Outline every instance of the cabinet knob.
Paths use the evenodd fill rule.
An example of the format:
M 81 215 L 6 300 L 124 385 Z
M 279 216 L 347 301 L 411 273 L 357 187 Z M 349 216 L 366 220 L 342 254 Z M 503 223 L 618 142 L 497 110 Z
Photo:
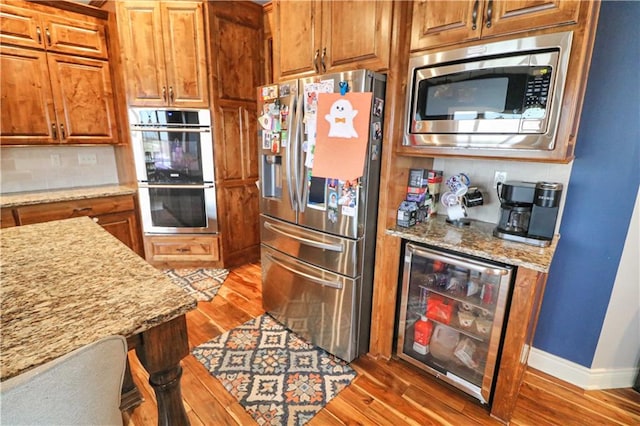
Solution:
M 99 218 L 97 217 L 93 217 L 92 220 L 96 223 L 100 222 L 99 221 Z

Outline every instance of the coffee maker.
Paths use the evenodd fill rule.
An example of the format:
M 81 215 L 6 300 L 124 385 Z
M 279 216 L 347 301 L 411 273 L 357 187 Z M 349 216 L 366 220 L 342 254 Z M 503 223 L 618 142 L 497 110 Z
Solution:
M 502 239 L 520 242 L 541 247 L 549 246 L 554 234 L 563 185 L 559 183 L 547 182 L 536 182 L 509 181 L 499 184 L 497 190 L 501 205 L 499 222 L 492 235 Z

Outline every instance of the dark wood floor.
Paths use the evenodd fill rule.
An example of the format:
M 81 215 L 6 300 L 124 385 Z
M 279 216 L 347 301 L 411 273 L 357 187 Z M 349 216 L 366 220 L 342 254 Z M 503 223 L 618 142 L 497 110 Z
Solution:
M 351 364 L 359 373 L 357 378 L 310 421 L 310 426 L 339 425 L 497 425 L 502 424 L 490 417 L 484 408 L 462 393 L 448 388 L 436 380 L 397 360 L 374 360 L 364 355 Z M 586 391 L 530 368 L 526 374 L 511 425 L 526 425 L 640 425 L 640 394 L 630 389 Z M 196 346 L 263 313 L 261 301 L 261 272 L 259 264 L 249 264 L 232 270 L 217 296 L 210 302 L 198 302 L 198 308 L 187 315 L 190 348 Z M 189 355 L 183 361 L 182 389 L 184 402 L 192 425 L 256 425 L 253 420 L 227 391 L 206 370 L 193 356 Z M 130 352 L 133 377 L 146 401 L 130 413 L 125 414 L 125 425 L 157 425 L 156 403 L 146 375 L 134 354 Z

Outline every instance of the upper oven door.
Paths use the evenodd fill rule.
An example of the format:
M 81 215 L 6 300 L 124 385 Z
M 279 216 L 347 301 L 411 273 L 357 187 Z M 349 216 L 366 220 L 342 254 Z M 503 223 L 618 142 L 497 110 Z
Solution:
M 131 109 L 130 114 L 131 135 L 138 181 L 153 184 L 202 184 L 214 181 L 213 146 L 209 110 L 165 110 Z
M 548 115 L 547 107 L 551 100 L 553 75 L 559 52 L 554 52 L 520 55 L 484 60 L 477 60 L 457 64 L 422 68 L 415 71 L 415 83 L 413 96 L 411 132 L 416 133 L 457 134 L 490 134 L 501 133 L 508 134 L 531 133 L 544 134 L 547 130 Z

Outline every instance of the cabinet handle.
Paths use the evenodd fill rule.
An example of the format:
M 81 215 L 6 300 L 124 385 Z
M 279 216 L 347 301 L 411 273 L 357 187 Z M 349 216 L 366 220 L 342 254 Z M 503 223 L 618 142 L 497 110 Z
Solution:
M 323 72 L 326 72 L 326 65 L 325 61 L 326 55 L 326 47 L 324 47 L 321 59 L 322 69 L 323 67 Z
M 316 72 L 319 72 L 319 69 L 317 61 L 318 61 L 319 53 L 319 49 L 316 49 L 313 61 L 314 68 Z
M 489 28 L 491 27 L 492 23 L 492 14 L 493 0 L 489 0 L 488 5 L 487 14 L 487 18 L 486 27 Z
M 479 0 L 476 0 L 474 4 L 474 5 L 472 13 L 472 30 L 476 30 L 477 28 L 477 20 L 478 14 Z
M 99 223 L 99 218 L 97 217 L 92 217 L 92 219 L 95 223 Z
M 57 133 L 57 128 L 55 123 L 52 124 L 52 128 L 53 138 L 54 140 L 58 138 Z
M 182 253 L 190 252 L 192 250 L 189 248 L 177 248 L 176 251 Z
M 61 141 L 62 140 L 66 139 L 65 129 L 64 128 L 64 124 L 60 124 L 61 137 Z
M 38 44 L 42 44 L 42 32 L 40 26 L 36 27 L 37 40 Z
M 77 213 L 77 214 L 91 211 L 92 209 L 92 207 L 83 207 L 81 208 L 75 208 L 73 209 L 73 213 Z
M 170 103 L 173 103 L 174 101 L 174 94 L 173 87 L 171 86 L 169 86 L 169 97 Z
M 164 85 L 162 88 L 162 97 L 164 102 L 168 101 L 167 100 L 166 92 L 166 88 Z
M 46 27 L 45 32 L 47 39 L 47 41 L 50 47 L 52 45 L 51 41 L 51 37 L 50 32 L 48 28 L 47 29 Z

